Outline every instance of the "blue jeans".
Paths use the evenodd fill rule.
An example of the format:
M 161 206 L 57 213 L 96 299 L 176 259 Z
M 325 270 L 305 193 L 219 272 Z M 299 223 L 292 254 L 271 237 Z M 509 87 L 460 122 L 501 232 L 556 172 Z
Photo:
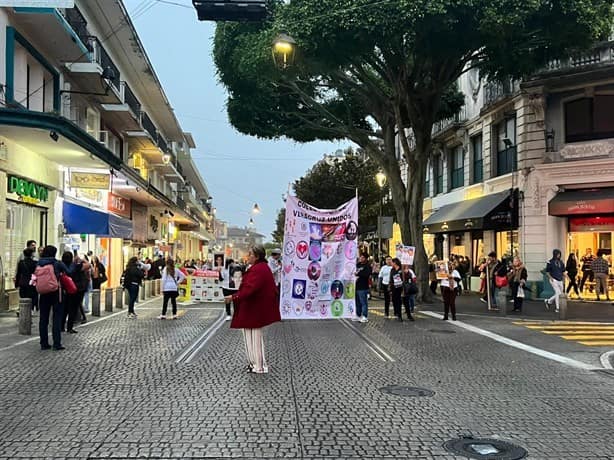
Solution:
M 129 298 L 128 313 L 135 313 L 134 308 L 135 303 L 138 297 L 139 289 L 139 285 L 131 284 L 130 284 L 127 289 L 128 290 Z
M 368 296 L 369 290 L 356 290 L 356 316 L 363 316 L 366 318 L 368 315 Z
M 63 306 L 59 299 L 59 291 L 47 294 L 41 294 L 39 300 L 39 325 L 40 345 L 45 348 L 49 346 L 48 335 L 48 330 L 50 313 L 53 313 L 52 333 L 53 341 L 53 347 L 58 349 L 61 345 L 61 328 L 63 320 Z
M 407 315 L 409 316 L 409 314 L 414 312 L 415 304 L 415 294 L 411 294 L 413 295 L 404 296 L 403 299 L 403 304 L 404 304 Z

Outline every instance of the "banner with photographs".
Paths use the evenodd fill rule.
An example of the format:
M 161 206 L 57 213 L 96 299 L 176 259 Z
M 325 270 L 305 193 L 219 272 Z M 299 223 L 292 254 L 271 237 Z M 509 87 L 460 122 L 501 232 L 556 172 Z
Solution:
M 354 198 L 336 209 L 329 210 L 316 208 L 290 195 L 286 201 L 286 211 L 285 230 L 282 261 L 282 277 L 280 299 L 281 315 L 283 319 L 316 319 L 351 318 L 355 311 L 355 272 L 357 255 L 358 219 L 358 199 Z
M 396 244 L 396 257 L 400 260 L 402 265 L 413 265 L 415 252 L 415 247 L 411 246 L 405 246 L 401 244 Z

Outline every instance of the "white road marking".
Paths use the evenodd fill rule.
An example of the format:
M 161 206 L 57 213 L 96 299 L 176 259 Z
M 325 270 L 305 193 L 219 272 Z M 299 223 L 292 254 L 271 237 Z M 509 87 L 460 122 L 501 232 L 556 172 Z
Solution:
M 450 324 L 489 338 L 496 341 L 504 344 L 539 356 L 551 360 L 573 367 L 585 370 L 596 370 L 601 368 L 576 360 L 569 358 L 526 344 L 468 324 L 461 321 L 450 321 Z M 439 319 L 444 318 L 441 314 L 429 311 L 421 311 L 422 314 Z
M 614 368 L 611 363 L 612 361 L 612 356 L 614 356 L 614 350 L 603 353 L 600 357 L 600 359 L 602 366 L 606 369 L 614 369 Z

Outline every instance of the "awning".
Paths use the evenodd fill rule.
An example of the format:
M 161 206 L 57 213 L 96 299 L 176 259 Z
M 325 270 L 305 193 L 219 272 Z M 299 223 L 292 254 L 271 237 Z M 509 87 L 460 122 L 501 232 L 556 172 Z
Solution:
M 63 220 L 66 233 L 71 234 L 86 234 L 116 238 L 130 239 L 132 236 L 132 222 L 126 219 L 89 208 L 64 201 L 63 206 Z
M 510 190 L 477 198 L 442 206 L 426 219 L 423 223 L 423 232 L 428 233 L 444 233 L 466 231 L 477 229 L 486 230 L 508 230 L 512 227 L 517 229 L 518 223 L 518 206 L 511 207 Z
M 585 215 L 589 215 L 610 214 L 614 213 L 614 188 L 596 188 L 594 189 L 572 190 L 559 193 L 549 202 L 549 215 L 556 216 Z

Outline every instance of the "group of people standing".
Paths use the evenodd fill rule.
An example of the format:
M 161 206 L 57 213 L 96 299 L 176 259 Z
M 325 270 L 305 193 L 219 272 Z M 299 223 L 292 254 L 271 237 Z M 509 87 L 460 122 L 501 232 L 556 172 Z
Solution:
M 409 265 L 402 265 L 401 260 L 387 255 L 384 259 L 385 264 L 379 268 L 378 281 L 380 289 L 384 296 L 384 313 L 386 318 L 390 318 L 390 304 L 392 303 L 394 315 L 398 321 L 403 321 L 402 309 L 404 307 L 407 317 L 410 321 L 414 321 L 413 313 L 415 306 L 415 297 L 418 292 L 418 288 L 416 282 L 416 275 Z

